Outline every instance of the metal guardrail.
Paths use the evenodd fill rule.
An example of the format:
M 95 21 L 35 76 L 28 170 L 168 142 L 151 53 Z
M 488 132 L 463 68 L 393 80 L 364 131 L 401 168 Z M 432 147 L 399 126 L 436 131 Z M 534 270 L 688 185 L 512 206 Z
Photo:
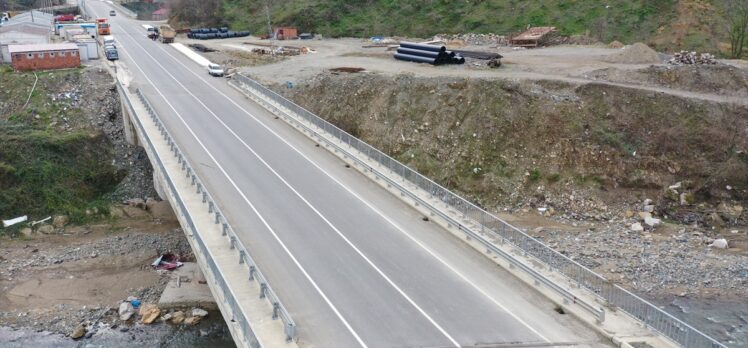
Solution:
M 124 12 L 127 15 L 134 18 L 135 19 L 137 19 L 137 13 L 136 13 L 131 10 L 127 9 L 127 8 L 120 4 L 115 0 L 113 2 L 112 0 L 112 5 L 117 8 L 120 12 Z
M 675 342 L 685 347 L 728 348 L 721 343 L 629 291 L 613 283 L 506 222 L 468 201 L 373 147 L 246 76 L 235 73 L 234 78 L 241 83 L 255 90 L 294 114 L 345 144 L 428 194 L 430 198 L 437 198 L 448 208 L 455 209 L 466 219 L 480 226 L 481 232 L 488 232 L 498 237 L 501 243 L 508 243 L 520 249 L 527 255 L 546 265 L 580 287 L 586 288 L 605 301 L 609 306 L 619 308 L 652 329 L 666 336 Z M 482 242 L 488 249 L 508 258 L 511 262 L 514 258 L 500 250 L 495 245 L 460 222 L 454 220 L 397 183 L 391 182 L 401 189 L 403 193 L 431 208 L 434 213 L 451 222 L 468 235 Z M 560 293 L 568 300 L 571 295 L 566 290 L 541 275 L 529 267 L 515 260 L 514 264 L 520 266 L 537 279 Z M 370 166 L 346 150 L 318 134 L 319 139 L 347 154 L 356 162 L 375 173 L 380 171 Z M 596 309 L 587 304 L 581 304 L 589 311 L 596 314 Z M 295 122 L 311 132 L 318 133 L 301 122 Z M 598 319 L 604 321 L 604 311 Z M 380 172 L 379 176 L 387 180 Z M 278 111 L 285 112 L 277 107 Z
M 202 202 L 208 205 L 208 213 L 215 215 L 215 223 L 221 225 L 223 236 L 228 236 L 231 248 L 239 251 L 239 263 L 248 265 L 248 280 L 256 280 L 260 285 L 260 298 L 266 298 L 273 307 L 272 320 L 280 318 L 284 324 L 284 330 L 288 341 L 296 338 L 296 325 L 288 312 L 272 289 L 243 244 L 227 221 L 212 197 L 207 191 L 205 186 L 192 168 L 187 159 L 166 128 L 145 96 L 137 89 L 136 94 L 145 107 L 153 121 L 166 141 L 181 167 L 182 171 L 186 172 L 186 177 L 191 179 L 192 186 L 196 186 L 196 193 L 202 195 Z M 165 167 L 161 159 L 156 156 L 156 160 L 178 205 L 177 209 L 185 218 L 200 249 L 199 252 L 204 255 L 216 284 L 223 293 L 223 297 L 231 309 L 233 316 L 240 315 L 237 321 L 242 329 L 244 338 L 252 347 L 261 347 L 254 332 L 250 327 L 248 317 L 237 301 L 233 291 L 229 288 L 202 239 L 197 231 L 193 221 L 171 178 L 167 176 Z M 131 100 L 124 91 L 124 87 L 118 81 L 117 86 L 121 89 L 130 108 L 134 111 Z M 145 130 L 139 118 L 135 117 L 140 132 L 145 135 Z M 155 149 L 150 138 L 145 137 L 154 155 Z

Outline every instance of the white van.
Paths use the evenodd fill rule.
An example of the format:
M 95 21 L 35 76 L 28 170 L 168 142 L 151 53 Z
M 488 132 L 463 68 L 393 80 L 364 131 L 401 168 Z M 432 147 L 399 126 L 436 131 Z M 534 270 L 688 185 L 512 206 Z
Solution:
M 104 46 L 110 45 L 114 45 L 115 44 L 115 40 L 113 36 L 109 35 L 107 36 L 103 36 L 102 38 L 102 42 Z

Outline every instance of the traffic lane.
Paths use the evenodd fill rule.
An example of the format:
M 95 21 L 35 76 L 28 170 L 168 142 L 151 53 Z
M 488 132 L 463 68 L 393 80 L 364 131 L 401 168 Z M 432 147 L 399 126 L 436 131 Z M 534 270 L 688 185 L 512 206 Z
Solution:
M 487 327 L 482 331 L 487 332 L 494 332 L 493 328 L 491 327 Z M 285 157 L 283 156 L 271 156 L 271 158 L 284 158 L 284 162 L 285 161 Z M 509 337 L 508 339 L 513 341 L 518 339 L 519 338 L 513 337 Z M 492 338 L 495 342 L 496 341 L 495 337 L 490 334 L 487 335 Z M 530 340 L 533 338 L 524 337 L 524 340 Z M 481 338 L 481 340 L 486 341 L 489 339 L 487 338 Z M 516 331 L 513 327 L 508 331 Z M 449 315 L 450 319 L 454 317 L 454 315 Z M 475 335 L 471 334 L 470 335 L 471 337 L 475 337 Z M 434 301 L 434 303 L 438 303 L 440 301 Z M 460 330 L 460 332 L 466 332 L 468 331 L 464 331 Z M 232 128 L 236 129 L 239 127 L 233 127 Z M 487 321 L 485 322 L 489 323 L 492 321 Z M 253 139 L 253 136 L 248 137 Z M 262 141 L 260 141 L 260 143 L 265 143 Z M 461 322 L 467 322 L 465 321 L 458 321 Z
M 359 204 L 358 208 L 351 211 L 344 211 L 351 206 L 328 205 L 329 202 L 343 202 L 354 198 L 349 196 L 333 183 L 331 187 L 325 181 L 329 179 L 322 175 L 318 175 L 313 179 L 295 186 L 298 191 L 313 191 L 306 195 L 307 199 L 319 202 L 315 206 L 319 207 L 326 204 L 327 217 L 334 215 L 332 219 L 342 221 L 343 231 L 361 237 L 356 244 L 362 245 L 364 249 L 374 250 L 378 265 L 386 264 L 385 274 L 394 274 L 397 284 L 407 284 L 406 293 L 416 294 L 416 302 L 421 304 L 424 296 L 431 310 L 452 323 L 456 328 L 446 330 L 463 333 L 464 341 L 472 344 L 476 342 L 536 342 L 541 339 L 522 324 L 486 300 L 483 296 L 439 264 L 434 264 L 435 260 L 413 245 L 411 241 L 403 237 L 383 220 L 366 207 Z M 264 157 L 276 170 L 286 173 L 285 178 L 291 181 L 300 177 L 289 177 L 298 172 L 298 162 L 293 160 L 293 151 L 289 154 L 282 143 L 278 144 L 277 138 L 261 128 L 261 125 L 247 127 L 247 118 L 240 116 L 237 123 L 229 124 L 230 128 L 245 134 L 244 141 L 263 148 L 266 153 Z M 220 99 L 208 99 L 212 109 L 216 109 L 225 121 L 237 121 L 228 117 L 241 114 L 241 110 L 231 110 L 230 106 L 220 102 Z M 498 322 L 513 322 L 513 325 L 507 325 L 507 330 L 497 331 L 493 325 Z M 373 231 L 359 227 L 359 222 L 363 226 L 381 226 L 390 231 Z M 317 174 L 317 168 L 310 167 L 311 171 L 305 170 L 300 178 L 304 179 Z M 420 270 L 435 266 L 441 268 L 439 272 L 433 270 L 428 274 L 420 274 Z M 210 94 L 199 88 L 199 80 L 197 84 L 189 84 L 190 88 L 200 89 L 195 93 Z M 485 319 L 478 324 L 470 322 L 477 315 Z M 433 291 L 440 286 L 451 291 Z M 450 303 L 452 310 L 448 311 L 444 303 Z M 411 255 L 412 259 L 403 259 L 403 255 Z M 340 162 L 334 167 L 343 168 Z M 337 189 L 338 196 L 331 196 Z M 395 236 L 394 240 L 386 240 L 391 236 Z M 378 236 L 372 241 L 371 236 Z M 304 163 L 304 159 L 296 158 Z
M 402 301 L 395 292 L 384 283 L 379 287 L 369 284 L 362 288 L 343 289 L 339 294 L 332 293 L 334 298 L 342 298 L 347 294 L 355 294 L 362 295 L 372 303 L 372 307 L 357 311 L 367 313 L 366 320 L 374 319 L 375 322 L 384 323 L 382 332 L 372 336 L 376 338 L 383 337 L 393 337 L 398 341 L 380 342 L 384 344 L 392 344 L 406 342 L 409 338 L 416 344 L 443 344 L 443 342 L 434 342 L 428 339 L 422 341 L 413 332 L 425 332 L 424 338 L 430 338 L 435 336 L 433 329 L 425 322 L 418 325 L 420 319 L 416 313 L 401 310 L 409 308 L 407 303 L 398 304 L 397 300 Z M 236 148 L 230 145 L 226 146 L 222 141 L 211 142 L 215 139 L 226 139 L 225 135 L 219 132 L 199 134 L 203 131 L 218 129 L 213 127 L 202 127 L 195 131 L 209 149 L 214 149 L 217 161 L 224 164 L 240 163 L 231 159 L 237 154 L 236 150 L 225 160 L 220 159 L 221 155 L 230 153 Z M 174 100 L 173 104 L 179 113 L 188 119 L 197 109 L 193 103 L 193 98 L 180 91 L 172 93 L 170 88 L 175 84 L 167 84 L 159 86 L 161 93 L 165 94 L 167 99 Z M 327 261 L 331 264 L 349 265 L 349 270 L 338 268 L 338 273 L 347 274 L 348 279 L 355 279 L 354 275 L 358 275 L 363 279 L 376 279 L 376 275 L 367 275 L 361 270 L 368 265 L 357 265 L 351 262 L 358 255 L 351 255 L 347 256 L 341 255 L 339 260 Z M 247 195 L 251 197 L 272 197 L 283 204 L 277 208 L 297 212 L 306 208 L 305 206 L 293 207 L 288 204 L 293 202 L 294 196 L 290 200 L 278 199 L 278 192 L 274 187 L 273 192 L 269 192 L 264 195 L 256 195 L 250 189 Z M 297 222 L 305 221 L 305 225 L 316 216 L 299 217 L 295 220 L 290 220 L 283 216 L 277 222 L 271 217 L 266 218 L 272 226 L 277 226 L 281 223 L 290 221 Z M 304 226 L 297 225 L 288 227 L 282 226 L 277 230 L 281 231 L 285 230 L 302 231 Z M 259 168 L 238 168 L 235 173 L 257 173 Z M 398 335 L 396 330 L 403 327 L 398 319 L 408 323 L 410 327 L 407 331 L 402 331 L 402 335 Z M 258 177 L 244 179 L 241 183 L 252 183 L 261 182 L 262 174 Z M 299 247 L 313 244 L 296 237 L 292 241 L 300 241 Z M 145 70 L 147 74 L 153 76 L 155 80 L 162 80 L 158 72 L 149 72 Z M 329 247 L 330 243 L 319 236 L 314 236 Z M 321 230 L 329 227 L 325 226 L 311 226 L 312 229 Z M 318 259 L 320 255 L 314 254 L 310 256 L 310 260 Z M 345 250 L 345 244 L 332 249 L 339 250 Z M 386 300 L 377 302 L 372 301 L 378 296 Z M 379 319 L 375 314 L 377 309 L 383 314 Z M 187 121 L 188 123 L 195 122 L 199 123 L 202 116 L 198 116 L 198 120 Z M 393 314 L 388 314 L 393 308 L 398 310 Z M 260 187 L 273 187 L 264 183 Z M 226 168 L 227 172 L 232 173 L 232 168 Z M 321 244 L 316 250 L 324 250 Z M 303 262 L 304 256 L 298 258 Z M 167 120 L 167 127 L 174 128 L 169 125 Z M 251 162 L 241 162 L 245 165 Z M 289 245 L 292 250 L 295 246 Z M 356 298 L 354 302 L 360 302 Z

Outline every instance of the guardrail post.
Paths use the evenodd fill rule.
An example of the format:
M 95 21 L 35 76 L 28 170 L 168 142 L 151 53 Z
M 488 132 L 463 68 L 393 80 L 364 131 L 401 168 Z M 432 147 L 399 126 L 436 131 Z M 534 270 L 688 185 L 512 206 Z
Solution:
M 236 238 L 235 236 L 231 236 L 230 239 L 230 249 L 235 249 L 235 244 Z
M 605 309 L 601 307 L 600 309 L 600 313 L 598 318 L 597 321 L 600 324 L 604 322 L 605 320 Z
M 213 213 L 214 208 L 214 204 L 213 201 L 209 201 L 211 202 L 208 202 L 209 208 L 208 212 L 211 213 Z
M 215 224 L 219 224 L 220 223 L 220 219 L 221 215 L 220 212 L 216 211 L 215 216 Z
M 227 223 L 223 223 L 222 230 L 222 236 L 225 236 L 227 233 L 228 228 L 228 224 Z
M 250 265 L 249 268 L 249 280 L 254 280 L 255 278 L 254 273 L 255 275 L 256 267 L 254 265 Z
M 264 299 L 266 297 L 266 293 L 265 293 L 267 290 L 267 284 L 263 282 L 262 284 L 261 282 L 260 297 L 262 299 Z
M 201 192 L 201 188 L 202 184 L 198 182 L 196 185 L 197 186 L 196 193 L 200 194 Z M 193 182 L 195 178 L 193 175 Z
M 204 190 L 202 193 L 202 203 L 206 203 L 207 201 L 207 194 Z
M 240 257 L 239 264 L 244 264 L 245 262 L 244 257 L 245 259 L 245 252 L 244 250 L 240 250 Z
M 279 306 L 278 302 L 273 302 L 273 310 L 272 319 L 274 320 L 278 319 L 278 316 Z

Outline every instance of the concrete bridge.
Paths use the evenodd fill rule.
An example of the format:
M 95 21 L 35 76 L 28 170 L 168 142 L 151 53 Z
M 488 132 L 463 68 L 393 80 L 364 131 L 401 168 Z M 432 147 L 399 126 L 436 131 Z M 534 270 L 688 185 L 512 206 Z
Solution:
M 238 346 L 295 347 L 454 347 L 627 346 L 640 341 L 655 346 L 723 347 L 720 344 L 555 251 L 248 78 L 238 75 L 230 81 L 210 77 L 206 70 L 170 46 L 148 40 L 140 23 L 124 16 L 110 18 L 121 60 L 115 66 L 128 140 L 145 148 L 154 167 L 154 182 L 160 195 L 171 203 L 193 249 L 201 269 Z M 82 5 L 91 17 L 105 16 L 111 8 L 107 2 L 89 0 Z

